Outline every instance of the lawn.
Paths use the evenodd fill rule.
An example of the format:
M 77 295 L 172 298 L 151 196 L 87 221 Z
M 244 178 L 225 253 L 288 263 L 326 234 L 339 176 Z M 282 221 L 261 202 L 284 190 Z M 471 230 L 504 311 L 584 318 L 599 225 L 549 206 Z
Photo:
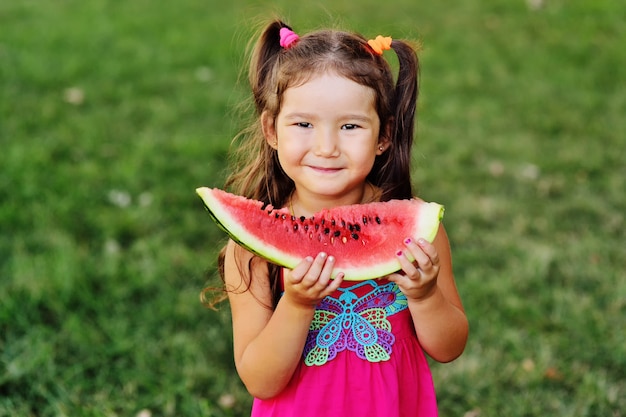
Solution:
M 241 126 L 238 105 L 247 95 L 243 61 L 246 45 L 259 21 L 279 11 L 300 34 L 324 26 L 342 26 L 372 37 L 381 34 L 420 40 L 423 45 L 418 131 L 414 162 L 415 186 L 422 198 L 444 203 L 458 286 L 472 327 L 465 355 L 450 364 L 432 363 L 442 417 L 626 416 L 626 78 L 626 3 L 619 0 L 557 0 L 375 1 L 288 2 L 181 0 L 174 2 L 91 0 L 15 0 L 0 2 L 0 416 L 245 416 L 251 403 L 234 370 L 228 305 L 209 311 L 198 300 L 203 287 L 216 282 L 215 255 L 226 237 L 211 221 L 193 190 L 198 186 L 223 186 L 230 140 Z

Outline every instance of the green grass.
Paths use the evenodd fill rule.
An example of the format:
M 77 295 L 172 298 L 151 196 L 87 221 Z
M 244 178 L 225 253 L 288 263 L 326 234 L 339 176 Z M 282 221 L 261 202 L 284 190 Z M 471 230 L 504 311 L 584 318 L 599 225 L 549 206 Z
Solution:
M 446 204 L 446 226 L 452 242 L 457 281 L 471 324 L 471 337 L 464 356 L 450 364 L 432 364 L 443 416 L 624 416 L 626 408 L 626 192 L 626 56 L 622 49 L 626 39 L 626 4 L 617 0 L 545 0 L 541 2 L 514 0 L 418 2 L 406 0 L 379 2 L 276 3 L 270 10 L 263 2 L 227 2 L 184 0 L 174 2 L 79 0 L 44 1 L 20 0 L 0 3 L 0 416 L 244 416 L 251 404 L 234 371 L 227 304 L 218 313 L 203 309 L 198 296 L 204 285 L 215 279 L 215 255 L 224 237 L 207 216 L 193 190 L 199 185 L 222 186 L 229 141 L 239 125 L 233 108 L 247 92 L 239 80 L 243 50 L 258 15 L 281 9 L 299 33 L 336 22 L 370 36 L 418 37 L 423 41 L 419 133 L 415 156 L 415 180 L 421 196 Z

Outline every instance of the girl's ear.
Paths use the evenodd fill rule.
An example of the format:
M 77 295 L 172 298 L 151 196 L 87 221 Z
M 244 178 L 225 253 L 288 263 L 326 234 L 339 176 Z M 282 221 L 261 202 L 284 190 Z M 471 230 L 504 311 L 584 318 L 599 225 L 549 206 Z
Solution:
M 266 110 L 261 115 L 261 119 L 262 131 L 265 138 L 270 147 L 277 150 L 277 138 L 276 131 L 274 123 L 275 123 L 275 118 L 270 115 Z
M 392 120 L 389 120 L 384 127 L 381 127 L 378 144 L 377 145 L 377 149 L 376 154 L 381 155 L 390 147 L 391 143 L 391 138 Z
M 384 141 L 382 137 L 378 144 L 376 151 L 376 155 L 381 155 L 389 148 L 390 142 L 391 141 L 385 140 Z

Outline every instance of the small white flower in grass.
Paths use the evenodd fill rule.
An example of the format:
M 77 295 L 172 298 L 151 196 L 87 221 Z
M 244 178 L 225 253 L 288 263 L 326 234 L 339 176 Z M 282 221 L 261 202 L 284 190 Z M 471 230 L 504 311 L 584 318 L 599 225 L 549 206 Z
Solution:
M 489 164 L 489 170 L 490 174 L 494 177 L 499 177 L 503 175 L 505 170 L 505 168 L 502 162 L 498 161 L 494 161 Z
M 203 82 L 208 82 L 212 80 L 213 78 L 213 71 L 209 68 L 205 66 L 201 66 L 196 69 L 195 73 L 195 77 L 198 81 Z
M 108 198 L 109 202 L 118 207 L 122 208 L 126 208 L 131 205 L 132 200 L 131 196 L 128 192 L 121 190 L 115 189 L 111 189 L 108 194 Z
M 227 394 L 223 394 L 219 397 L 218 402 L 219 406 L 224 409 L 230 409 L 235 406 L 236 400 L 235 396 L 229 393 L 225 393 Z
M 63 95 L 64 99 L 67 103 L 75 105 L 79 105 L 83 104 L 85 97 L 84 91 L 78 87 L 71 87 L 66 89 L 65 89 Z
M 522 166 L 520 170 L 520 174 L 521 178 L 532 181 L 538 179 L 540 175 L 540 171 L 539 167 L 533 164 L 529 163 L 528 163 L 523 166 Z
M 529 358 L 527 358 L 523 360 L 521 365 L 523 370 L 527 372 L 530 372 L 534 370 L 535 368 L 535 364 L 533 360 Z
M 149 192 L 142 192 L 138 197 L 138 202 L 140 207 L 146 207 L 151 205 L 153 201 L 153 197 L 151 193 Z
M 544 0 L 526 0 L 527 6 L 528 4 L 529 9 L 535 11 L 541 9 L 544 5 Z
M 118 255 L 121 251 L 121 249 L 120 245 L 116 240 L 112 239 L 107 239 L 104 246 L 104 251 L 107 256 L 114 256 Z

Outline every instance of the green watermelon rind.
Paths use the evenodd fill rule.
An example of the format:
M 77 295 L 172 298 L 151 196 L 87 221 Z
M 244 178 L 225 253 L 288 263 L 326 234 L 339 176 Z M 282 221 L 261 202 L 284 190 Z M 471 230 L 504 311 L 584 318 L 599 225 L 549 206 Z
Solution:
M 224 208 L 220 200 L 214 197 L 214 190 L 206 187 L 202 187 L 195 189 L 216 225 L 221 229 L 234 241 L 251 252 L 273 263 L 292 269 L 302 261 L 302 257 L 292 255 L 274 246 L 270 246 L 245 230 L 240 225 Z M 407 235 L 417 238 L 423 238 L 431 242 L 435 239 L 444 211 L 444 207 L 438 203 L 430 202 L 422 202 L 418 221 L 414 230 Z M 391 254 L 388 260 L 363 267 L 354 266 L 348 269 L 335 269 L 332 274 L 333 278 L 340 272 L 344 272 L 344 280 L 351 281 L 358 281 L 383 277 L 398 271 L 401 267 L 398 259 Z M 263 202 L 255 202 L 260 210 L 263 206 Z M 243 197 L 237 197 L 250 202 Z
M 230 217 L 228 211 L 222 209 L 222 205 L 220 201 L 213 196 L 213 190 L 206 187 L 201 187 L 195 190 L 202 200 L 211 217 L 220 229 L 222 230 L 234 241 L 251 252 L 268 260 L 279 265 L 289 268 L 294 268 L 302 259 L 291 255 L 274 247 L 270 247 L 261 240 L 239 228 L 239 224 L 235 221 L 229 221 Z M 258 201 L 258 208 L 262 209 L 262 202 Z M 225 223 L 232 225 L 228 228 Z

